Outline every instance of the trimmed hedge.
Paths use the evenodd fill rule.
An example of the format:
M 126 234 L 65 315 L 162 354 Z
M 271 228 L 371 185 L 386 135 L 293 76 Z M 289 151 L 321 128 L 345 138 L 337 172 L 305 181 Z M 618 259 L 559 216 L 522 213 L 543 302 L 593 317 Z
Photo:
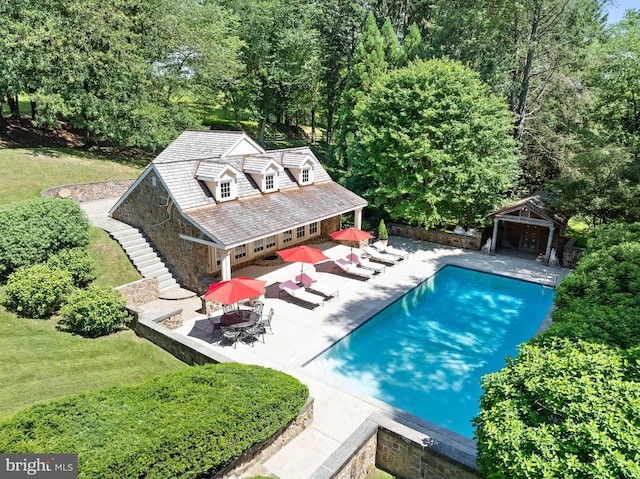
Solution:
M 79 478 L 159 478 L 192 478 L 213 475 L 251 446 L 270 437 L 293 420 L 307 402 L 308 389 L 297 380 L 281 372 L 256 366 L 228 363 L 193 367 L 131 387 L 110 388 L 28 408 L 0 423 L 0 451 L 7 453 L 79 453 Z
M 89 242 L 88 228 L 89 224 L 87 216 L 78 204 L 71 200 L 61 200 L 50 198 L 40 198 L 14 203 L 9 208 L 0 209 L 0 278 L 6 276 L 21 267 L 44 262 L 53 254 L 63 250 L 78 247 L 86 247 Z
M 62 329 L 78 334 L 84 337 L 93 338 L 110 334 L 120 329 L 128 321 L 129 316 L 125 308 L 126 300 L 121 293 L 113 289 L 92 285 L 86 290 L 76 290 L 62 307 L 60 311 Z

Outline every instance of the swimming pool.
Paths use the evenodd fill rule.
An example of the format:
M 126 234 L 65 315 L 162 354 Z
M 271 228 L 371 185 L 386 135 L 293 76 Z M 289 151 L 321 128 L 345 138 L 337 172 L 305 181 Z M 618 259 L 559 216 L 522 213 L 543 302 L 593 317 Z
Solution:
M 468 437 L 474 436 L 470 420 L 479 412 L 478 402 L 481 394 L 480 379 L 483 375 L 503 368 L 505 356 L 515 356 L 519 344 L 534 336 L 542 321 L 551 307 L 555 293 L 553 289 L 533 283 L 449 265 L 379 313 L 360 327 L 304 366 L 311 373 L 328 383 L 353 392 L 370 396 Z

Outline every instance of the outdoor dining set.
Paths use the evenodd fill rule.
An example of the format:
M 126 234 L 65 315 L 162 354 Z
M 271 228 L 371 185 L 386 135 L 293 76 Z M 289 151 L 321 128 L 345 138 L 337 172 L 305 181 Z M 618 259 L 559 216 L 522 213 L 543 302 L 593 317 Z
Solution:
M 222 304 L 222 315 L 208 316 L 214 331 L 221 330 L 221 340 L 236 345 L 238 341 L 249 342 L 252 346 L 255 341 L 261 340 L 264 344 L 264 336 L 268 330 L 272 333 L 271 323 L 274 315 L 274 308 L 270 309 L 268 313 L 264 314 L 264 304 L 260 299 L 264 294 L 266 281 L 241 276 L 233 279 L 212 284 L 202 298 L 206 301 L 214 301 Z M 301 245 L 276 252 L 286 262 L 301 262 L 301 273 L 290 280 L 280 282 L 278 286 L 281 294 L 286 294 L 295 300 L 316 307 L 339 295 L 338 289 L 329 285 L 321 283 L 304 272 L 304 264 L 316 264 L 331 260 L 321 250 L 305 245 Z M 350 254 L 333 262 L 343 273 L 366 280 L 384 271 L 386 267 L 396 264 L 407 256 L 407 252 L 375 243 L 374 246 L 363 246 L 365 255 L 361 257 L 354 253 L 352 247 Z M 355 228 L 348 228 L 331 234 L 333 239 L 351 241 L 359 241 L 374 238 L 369 233 Z M 240 301 L 249 300 L 249 305 L 240 307 Z

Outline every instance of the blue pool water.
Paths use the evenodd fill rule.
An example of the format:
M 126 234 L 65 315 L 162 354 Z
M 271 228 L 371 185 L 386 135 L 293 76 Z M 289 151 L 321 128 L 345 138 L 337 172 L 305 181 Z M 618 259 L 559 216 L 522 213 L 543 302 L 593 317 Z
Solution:
M 435 275 L 379 313 L 359 328 L 304 366 L 311 373 L 336 386 L 373 397 L 468 437 L 473 437 L 472 418 L 478 414 L 481 393 L 480 380 L 483 375 L 503 369 L 505 356 L 516 356 L 517 345 L 534 336 L 542 321 L 551 307 L 555 291 L 537 284 L 447 265 Z

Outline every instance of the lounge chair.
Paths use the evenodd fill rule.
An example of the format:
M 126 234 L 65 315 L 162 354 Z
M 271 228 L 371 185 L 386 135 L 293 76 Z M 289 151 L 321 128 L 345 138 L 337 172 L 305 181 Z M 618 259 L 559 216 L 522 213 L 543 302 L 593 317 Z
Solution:
M 315 305 L 313 306 L 324 305 L 324 297 L 308 292 L 304 288 L 299 286 L 291 280 L 289 280 L 279 284 L 280 290 L 285 292 L 294 298 L 307 303 Z
M 374 248 L 370 246 L 363 246 L 363 251 L 371 260 L 391 265 L 394 265 L 398 263 L 399 259 L 398 257 L 388 254 L 380 252 Z
M 360 258 L 356 253 L 352 253 L 347 256 L 348 260 L 355 264 L 359 267 L 379 273 L 384 272 L 385 268 L 385 265 L 380 263 L 375 263 L 364 258 Z
M 360 268 L 356 265 L 352 263 L 350 263 L 346 260 L 341 258 L 333 262 L 344 272 L 350 275 L 356 276 L 367 279 L 372 278 L 375 274 L 373 271 Z
M 392 256 L 396 256 L 400 259 L 407 259 L 409 252 L 401 249 L 395 248 L 389 245 L 384 245 L 382 242 L 379 241 L 372 243 L 373 247 L 380 252 L 392 255 Z
M 333 297 L 338 297 L 339 293 L 339 290 L 329 285 L 321 283 L 304 273 L 300 275 L 296 276 L 295 280 L 300 283 L 308 290 L 312 292 L 318 293 L 329 299 Z

